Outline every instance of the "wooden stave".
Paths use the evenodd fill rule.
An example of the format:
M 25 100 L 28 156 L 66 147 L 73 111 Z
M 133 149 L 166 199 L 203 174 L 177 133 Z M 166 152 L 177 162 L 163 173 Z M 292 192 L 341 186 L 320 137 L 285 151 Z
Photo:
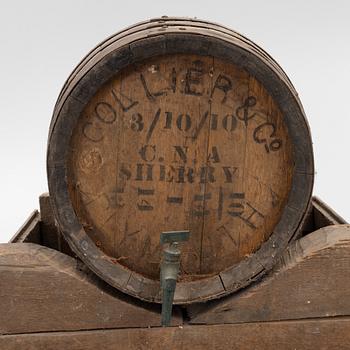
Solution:
M 265 57 L 285 79 L 297 98 L 298 98 L 297 92 L 286 74 L 274 59 L 265 51 L 248 38 L 228 28 L 215 23 L 194 19 L 171 17 L 165 17 L 152 19 L 148 21 L 144 21 L 128 27 L 121 31 L 107 38 L 99 44 L 93 49 L 79 62 L 77 66 L 69 76 L 63 86 L 58 97 L 55 108 L 59 108 L 59 104 L 61 100 L 65 100 L 66 97 L 65 92 L 73 87 L 69 85 L 75 85 L 74 80 L 77 76 L 79 80 L 79 74 L 84 68 L 83 74 L 86 74 L 86 69 L 90 63 L 95 64 L 94 60 L 98 54 L 100 52 L 109 46 L 114 44 L 118 41 L 129 35 L 139 31 L 146 31 L 158 26 L 171 25 L 200 27 L 201 23 L 203 28 L 209 28 L 220 33 L 224 33 L 232 36 L 240 40 L 253 47 Z
M 306 145 L 309 150 L 307 162 L 299 162 L 302 166 L 293 174 L 292 198 L 296 188 L 302 186 L 295 183 L 305 180 L 302 175 L 307 176 L 307 181 L 302 185 L 306 188 L 303 194 L 310 199 L 296 198 L 292 204 L 286 205 L 289 209 L 285 215 L 285 211 L 271 236 L 251 258 L 242 261 L 237 265 L 224 271 L 213 278 L 205 280 L 183 283 L 179 283 L 175 297 L 175 303 L 180 304 L 210 300 L 231 293 L 258 279 L 270 269 L 287 244 L 297 232 L 300 223 L 307 210 L 311 196 L 313 181 L 313 161 L 311 141 L 309 130 L 300 102 L 294 89 L 290 90 L 290 84 L 282 78 L 269 62 L 264 61 L 261 57 L 253 56 L 262 61 L 285 85 L 289 93 L 291 93 L 302 117 L 303 129 L 306 133 L 305 144 L 298 147 L 302 148 Z M 107 264 L 103 264 L 98 260 L 104 259 L 94 244 L 85 238 L 86 234 L 79 223 L 74 221 L 74 210 L 69 203 L 70 199 L 67 192 L 64 198 L 57 202 L 57 197 L 52 196 L 53 205 L 58 222 L 62 222 L 62 217 L 66 215 L 65 211 L 71 212 L 65 220 L 69 225 L 61 229 L 73 249 L 95 273 L 112 285 L 127 293 L 147 301 L 160 302 L 159 289 L 159 282 L 149 280 L 119 265 L 117 272 Z M 55 108 L 55 112 L 50 129 L 48 147 L 48 172 L 50 193 L 57 193 L 57 181 L 55 182 L 55 174 L 60 167 L 50 158 L 51 154 L 50 143 L 58 116 L 61 112 L 61 107 L 79 103 L 76 97 L 68 97 L 62 102 L 64 93 L 59 99 Z M 171 35 L 179 36 L 177 32 L 183 33 L 181 26 L 174 26 L 164 34 L 164 30 L 160 33 L 155 34 L 146 29 L 138 33 L 138 38 L 123 46 L 131 50 L 133 46 L 139 44 L 142 40 L 159 39 L 170 40 Z M 294 219 L 294 224 L 280 240 L 276 240 L 276 232 L 282 236 L 287 224 Z M 67 91 L 73 91 L 80 84 L 72 79 L 71 86 Z M 303 200 L 302 209 L 296 214 L 291 214 L 292 210 L 296 213 L 299 200 Z M 112 48 L 107 46 L 108 50 L 114 53 L 119 44 L 117 39 Z M 88 245 L 89 254 L 81 252 L 81 244 Z M 195 36 L 202 36 L 207 37 L 208 32 L 199 34 L 196 32 Z M 58 187 L 60 191 L 64 190 L 64 181 Z M 61 182 L 66 177 L 64 173 L 59 176 Z M 242 270 L 246 270 L 251 273 L 246 273 L 242 278 Z M 220 38 L 214 39 L 229 44 Z M 292 216 L 287 221 L 283 216 Z M 101 61 L 97 60 L 96 67 Z M 91 254 L 91 259 L 86 257 Z M 157 30 L 163 26 L 157 26 Z M 89 69 L 85 74 L 89 74 Z M 300 150 L 296 153 L 300 155 Z

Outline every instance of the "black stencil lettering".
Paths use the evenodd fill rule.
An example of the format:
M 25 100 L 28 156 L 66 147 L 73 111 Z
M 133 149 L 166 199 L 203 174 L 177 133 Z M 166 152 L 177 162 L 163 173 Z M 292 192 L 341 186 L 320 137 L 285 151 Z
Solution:
M 156 156 L 156 146 L 154 145 L 144 145 L 138 152 L 140 156 L 142 159 L 143 160 L 147 162 L 150 162 L 154 160 Z
M 122 108 L 123 112 L 126 112 L 139 103 L 138 101 L 133 101 L 133 100 L 122 93 L 120 92 L 115 91 L 117 90 L 112 89 L 111 92 L 112 95 L 121 108 Z M 122 100 L 125 102 L 129 103 L 127 104 L 122 102 Z
M 243 221 L 248 226 L 253 229 L 257 229 L 256 223 L 253 222 L 256 217 L 264 218 L 264 215 L 249 203 L 245 201 L 245 193 L 231 193 L 229 198 L 234 200 L 229 206 L 229 210 L 226 210 L 228 214 L 233 217 L 237 217 Z
M 173 160 L 175 163 L 178 162 L 178 157 L 184 163 L 188 162 L 187 161 L 187 157 L 188 147 L 186 146 L 173 146 L 175 149 L 174 156 L 174 160 Z
M 192 211 L 193 215 L 197 217 L 202 217 L 208 215 L 209 215 L 210 211 L 206 209 L 205 208 L 205 201 L 211 199 L 211 193 L 208 193 L 204 194 L 194 195 L 194 199 L 195 203 L 197 201 L 203 202 L 202 204 L 195 206 L 195 207 Z
M 177 79 L 177 74 L 175 68 L 172 68 L 171 77 L 171 88 L 174 93 L 175 93 L 176 89 Z
M 156 126 L 158 122 L 160 117 L 161 109 L 159 108 L 155 114 L 148 131 L 146 137 L 146 142 L 150 142 L 149 141 Z
M 172 182 L 174 181 L 174 177 L 175 171 L 174 167 L 170 165 L 171 166 L 160 165 L 159 168 L 159 180 L 161 181 Z
M 115 188 L 117 189 L 113 189 L 110 193 L 104 194 L 106 199 L 107 199 L 108 205 L 107 209 L 112 209 L 121 208 L 125 206 L 125 204 L 122 199 L 121 194 L 125 193 L 123 188 Z
M 256 224 L 253 223 L 253 218 L 258 216 L 259 217 L 263 219 L 264 217 L 264 215 L 247 202 L 246 203 L 246 204 L 249 208 L 251 210 L 247 217 L 246 215 L 245 218 L 242 214 L 240 217 L 248 226 L 254 229 L 258 228 L 257 227 Z
M 155 191 L 154 189 L 145 189 L 139 188 L 137 189 L 138 191 L 138 195 L 154 195 Z
M 249 113 L 249 109 L 255 106 L 257 102 L 255 97 L 254 96 L 250 96 L 246 98 L 242 106 L 241 106 L 236 109 L 236 114 L 237 118 L 243 121 L 244 121 L 246 127 L 248 124 L 249 120 L 255 117 L 256 113 L 250 114 Z
M 127 168 L 125 164 L 122 164 L 119 172 L 119 178 L 125 180 L 130 180 L 132 174 L 129 168 Z
M 166 121 L 165 124 L 164 129 L 171 129 L 172 123 L 172 112 L 165 112 L 166 117 Z
M 159 180 L 161 181 L 165 181 L 166 171 L 165 172 L 165 167 L 164 165 L 160 165 L 159 168 Z
M 138 209 L 141 211 L 146 211 L 153 210 L 153 206 L 150 204 L 148 200 L 142 199 L 141 198 L 141 202 L 137 204 Z M 146 189 L 138 188 L 138 195 L 141 196 L 153 196 L 155 192 L 155 190 L 153 189 Z
M 194 181 L 194 169 L 192 168 L 187 168 L 187 180 L 189 183 L 193 183 Z
M 185 88 L 184 90 L 185 94 L 197 96 L 201 96 L 202 95 L 202 91 L 197 91 L 197 86 L 202 83 L 203 70 L 202 65 L 203 67 L 203 62 L 198 60 L 194 62 L 193 61 L 194 67 L 189 68 L 186 73 L 185 80 Z
M 89 140 L 93 142 L 99 142 L 103 140 L 102 129 L 102 128 L 97 125 L 92 123 L 93 122 L 88 122 L 84 124 L 82 128 L 82 134 Z
M 220 159 L 218 151 L 216 146 L 213 146 L 212 149 L 211 153 L 209 154 L 207 159 L 208 159 L 209 162 L 210 160 L 214 163 L 219 163 L 220 161 Z
M 199 201 L 208 200 L 212 198 L 212 197 L 211 193 L 207 193 L 203 194 L 198 194 L 194 195 L 194 199 L 195 201 Z
M 152 101 L 155 101 L 155 97 L 161 96 L 166 94 L 166 92 L 165 91 L 151 92 L 148 87 L 145 79 L 143 74 L 141 72 L 140 77 L 140 79 L 145 92 L 147 98 Z
M 112 124 L 116 119 L 116 113 L 113 107 L 109 104 L 105 102 L 100 102 L 96 104 L 95 108 L 95 112 L 98 119 L 103 122 L 108 124 Z
M 229 198 L 235 200 L 231 202 L 228 207 L 230 208 L 227 212 L 230 216 L 237 217 L 241 217 L 244 211 L 244 208 L 243 201 L 245 197 L 245 194 L 243 193 L 231 193 L 229 197 Z
M 148 164 L 146 165 L 147 169 L 147 176 L 146 180 L 148 181 L 152 181 L 153 179 L 153 164 Z
M 209 111 L 206 111 L 201 118 L 201 119 L 199 123 L 197 128 L 196 128 L 192 137 L 193 140 L 196 140 L 201 131 L 203 127 L 204 126 L 209 114 Z
M 130 238 L 131 238 L 141 232 L 140 230 L 139 230 L 132 232 L 129 233 L 128 230 L 128 223 L 126 220 L 125 227 L 123 237 L 119 244 L 119 246 L 121 246 Z
M 215 231 L 217 231 L 225 235 L 230 238 L 230 239 L 233 244 L 233 245 L 237 247 L 239 242 L 237 242 L 237 240 L 233 238 L 231 234 L 223 224 L 222 226 L 218 227 L 219 228 Z
M 131 122 L 131 129 L 134 131 L 138 131 L 136 132 L 142 131 L 144 126 L 143 119 L 142 115 L 139 113 L 135 113 L 132 115 Z
M 141 211 L 150 211 L 154 209 L 154 207 L 146 200 L 142 199 L 140 203 L 137 203 L 137 208 Z
M 144 167 L 144 164 L 138 163 L 136 165 L 136 174 L 135 181 L 144 181 L 143 171 Z M 146 164 L 146 181 L 152 181 L 153 179 L 153 164 Z
M 237 126 L 237 120 L 235 116 L 233 115 L 227 115 L 223 118 L 222 123 L 222 125 L 225 130 L 229 132 L 231 132 L 235 130 Z
M 231 167 L 223 166 L 222 168 L 224 172 L 225 178 L 225 183 L 233 183 L 233 176 L 236 172 L 238 168 L 236 167 Z
M 211 97 L 212 97 L 216 89 L 220 90 L 224 92 L 224 96 L 221 102 L 221 103 L 225 103 L 227 99 L 227 95 L 228 91 L 232 90 L 232 83 L 230 79 L 228 77 L 221 74 L 220 73 L 216 80 L 213 88 L 211 93 Z
M 191 117 L 187 114 L 180 114 L 177 118 L 176 123 L 179 130 L 184 131 L 188 131 L 191 127 L 192 122 L 191 121 Z
M 276 126 L 272 123 L 267 122 L 260 125 L 255 129 L 253 133 L 253 137 L 255 142 L 260 144 L 264 144 L 265 149 L 268 154 L 271 151 L 275 151 L 279 150 L 282 146 L 282 140 L 277 138 L 275 138 L 276 134 Z M 260 134 L 264 131 L 263 129 L 267 130 L 271 130 L 268 132 L 268 136 L 263 138 Z M 267 137 L 269 139 L 273 139 L 269 144 Z
M 182 204 L 183 202 L 183 197 L 168 196 L 167 199 L 167 203 L 174 204 Z
M 215 173 L 215 168 L 210 166 L 200 167 L 200 183 L 213 183 L 215 182 L 214 171 Z
M 138 181 L 143 181 L 143 164 L 138 163 L 136 166 L 136 176 L 135 180 Z
M 218 115 L 216 114 L 212 114 L 211 117 L 211 124 L 210 126 L 211 130 L 217 130 L 218 119 Z
M 184 183 L 185 181 L 185 167 L 181 166 L 183 167 L 178 167 L 178 177 L 176 182 L 179 183 Z

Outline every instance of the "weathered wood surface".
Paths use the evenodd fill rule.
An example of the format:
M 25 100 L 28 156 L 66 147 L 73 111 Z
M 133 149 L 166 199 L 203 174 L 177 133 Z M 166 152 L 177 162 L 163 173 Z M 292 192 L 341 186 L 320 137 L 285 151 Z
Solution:
M 312 199 L 313 212 L 314 216 L 314 225 L 315 229 L 330 225 L 344 224 L 348 223 L 338 214 L 324 202 L 319 198 L 315 196 Z
M 158 350 L 162 349 L 181 350 L 197 350 L 201 349 L 220 350 L 225 349 L 236 350 L 269 350 L 273 349 L 284 350 L 348 350 L 350 346 L 350 318 L 336 319 L 329 319 L 255 323 L 224 325 L 200 326 L 189 326 L 165 328 L 107 330 L 96 331 L 49 333 L 0 336 L 0 349 L 5 350 L 60 350 L 64 349 L 75 350 L 94 350 L 98 349 L 111 350 L 141 350 Z
M 174 302 L 184 304 L 221 297 L 247 285 L 270 270 L 289 242 L 297 232 L 310 202 L 314 171 L 311 139 L 301 104 L 294 89 L 280 67 L 256 45 L 223 27 L 209 23 L 205 27 L 201 21 L 174 19 L 157 19 L 148 25 L 141 24 L 116 35 L 100 47 L 98 54 L 94 54 L 80 65 L 68 80 L 57 102 L 51 124 L 48 146 L 48 179 L 55 215 L 61 230 L 74 251 L 96 274 L 115 287 L 141 299 L 160 302 L 159 288 L 160 230 L 190 229 L 193 237 L 184 249 L 179 291 L 175 296 Z
M 71 256 L 76 257 L 70 248 L 67 242 L 60 231 L 55 220 L 51 204 L 49 193 L 44 193 L 39 196 L 40 211 L 40 215 L 41 219 L 40 223 L 41 245 L 60 251 Z
M 83 271 L 79 270 L 84 267 L 72 258 L 59 252 L 37 245 L 29 243 L 19 244 L 0 244 L 0 334 L 26 333 L 65 330 L 72 330 L 160 326 L 160 308 L 146 304 L 144 306 L 113 291 L 108 285 Z M 173 319 L 174 325 L 183 322 L 176 315 Z
M 29 216 L 28 218 L 24 223 L 18 230 L 10 240 L 10 243 L 16 243 L 31 242 L 40 244 L 41 242 L 41 237 L 40 226 L 41 218 L 40 214 L 38 210 L 34 210 Z
M 61 251 L 61 239 L 62 241 L 61 235 L 57 230 L 53 213 L 51 206 L 49 194 L 44 192 L 39 198 L 40 211 L 41 217 L 41 233 L 42 245 Z
M 65 239 L 59 231 L 55 223 L 50 201 L 49 193 L 44 193 L 39 197 L 40 209 L 40 214 L 36 209 L 32 212 L 26 221 L 11 239 L 9 243 L 17 243 L 24 242 L 37 243 L 60 251 L 72 256 L 74 255 Z M 331 225 L 346 224 L 348 223 L 323 201 L 319 198 L 314 196 L 313 195 L 310 208 L 299 234 L 303 236 L 323 227 Z M 42 240 L 42 236 L 54 236 L 52 243 L 60 242 L 60 244 L 52 244 L 50 239 Z M 37 221 L 39 220 L 40 235 L 38 235 L 38 228 Z
M 92 98 L 82 113 L 72 137 L 68 178 L 73 205 L 85 230 L 100 249 L 130 269 L 150 278 L 159 279 L 159 266 L 161 257 L 160 232 L 187 229 L 191 232 L 190 240 L 183 246 L 180 276 L 188 281 L 218 274 L 256 251 L 268 238 L 279 221 L 290 190 L 294 163 L 291 143 L 281 111 L 261 83 L 237 66 L 213 57 L 177 54 L 152 58 L 122 71 Z
M 200 305 L 188 306 L 192 324 L 239 323 L 243 322 L 284 320 L 341 316 L 350 316 L 350 225 L 335 225 L 323 228 L 310 234 L 291 244 L 276 267 L 264 280 L 220 301 Z

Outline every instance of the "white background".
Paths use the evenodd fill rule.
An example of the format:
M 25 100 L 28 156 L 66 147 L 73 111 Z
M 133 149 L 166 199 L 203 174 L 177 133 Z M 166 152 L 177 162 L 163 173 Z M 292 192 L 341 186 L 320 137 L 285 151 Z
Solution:
M 316 178 L 314 192 L 346 219 L 350 218 L 348 195 L 349 160 L 348 160 L 350 116 L 348 109 L 350 98 L 350 2 L 338 0 L 329 1 L 303 0 L 283 1 L 279 0 L 221 1 L 157 1 L 60 0 L 0 1 L 0 217 L 0 242 L 7 242 L 34 208 L 38 208 L 38 196 L 47 190 L 45 157 L 48 128 L 55 101 L 65 80 L 78 62 L 97 44 L 108 36 L 136 22 L 163 15 L 195 17 L 220 23 L 246 35 L 271 54 L 287 73 L 298 91 L 311 127 L 316 165 Z

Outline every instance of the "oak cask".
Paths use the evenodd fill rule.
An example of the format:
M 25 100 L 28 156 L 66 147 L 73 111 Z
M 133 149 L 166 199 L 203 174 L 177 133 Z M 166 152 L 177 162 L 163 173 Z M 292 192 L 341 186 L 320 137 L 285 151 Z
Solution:
M 182 246 L 181 270 L 174 301 L 178 304 L 203 301 L 227 295 L 254 281 L 270 270 L 289 242 L 297 234 L 310 202 L 314 173 L 311 137 L 303 109 L 293 86 L 284 72 L 271 57 L 251 41 L 235 32 L 216 24 L 197 20 L 165 17 L 138 24 L 107 39 L 87 55 L 69 77 L 56 103 L 49 134 L 47 161 L 49 189 L 56 218 L 62 232 L 76 254 L 99 276 L 119 290 L 147 301 L 160 302 L 159 267 L 161 252 L 159 238 L 162 231 L 190 229 L 191 239 Z

